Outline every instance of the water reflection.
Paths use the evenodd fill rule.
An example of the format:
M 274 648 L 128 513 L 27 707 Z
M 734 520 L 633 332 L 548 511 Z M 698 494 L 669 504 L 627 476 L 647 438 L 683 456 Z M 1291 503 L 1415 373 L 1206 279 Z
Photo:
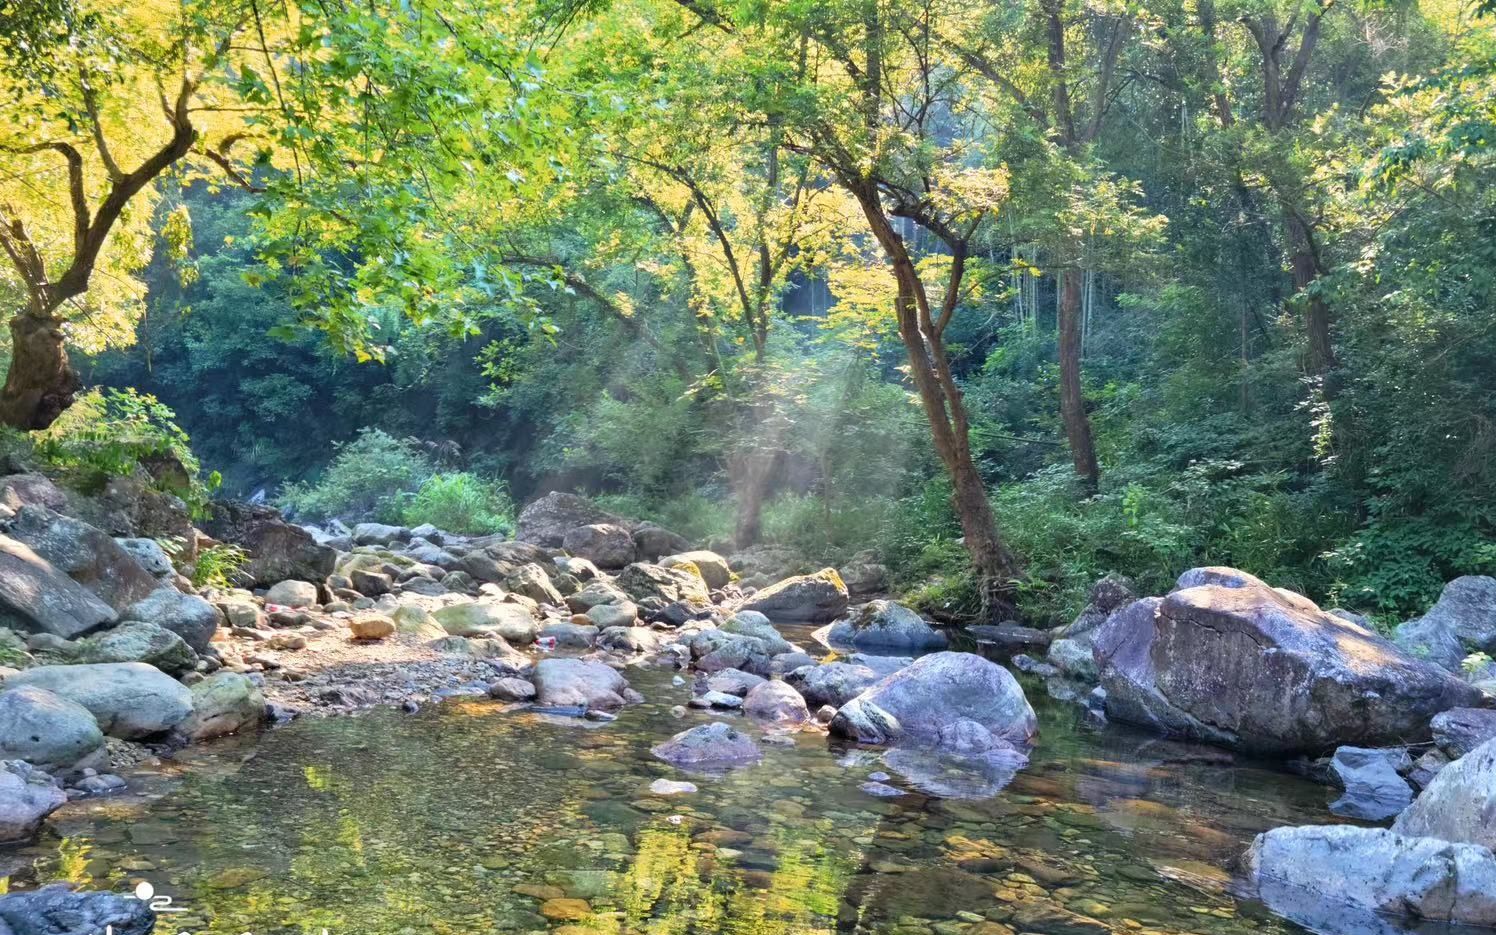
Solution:
M 1276 824 L 1323 820 L 1324 790 L 1283 774 L 1236 763 L 1201 748 L 1115 731 L 1099 734 L 1077 727 L 1072 708 L 1049 704 L 1034 690 L 1042 737 L 1027 768 L 986 778 L 1008 787 L 990 798 L 934 798 L 918 791 L 952 779 L 940 764 L 830 749 L 823 735 L 798 735 L 793 746 L 766 746 L 763 764 L 697 782 L 697 793 L 661 797 L 648 790 L 653 779 L 685 777 L 648 756 L 648 747 L 698 719 L 675 720 L 668 712 L 686 693 L 657 669 L 632 676 L 650 700 L 603 729 L 585 730 L 478 702 L 457 702 L 410 716 L 392 712 L 296 724 L 269 735 L 258 747 L 212 750 L 210 766 L 157 782 L 130 799 L 76 804 L 60 815 L 61 834 L 29 850 L 37 880 L 65 879 L 124 892 L 143 878 L 190 910 L 172 919 L 172 931 L 267 935 L 517 932 L 607 935 L 795 935 L 837 932 L 943 935 L 1292 932 L 1297 928 L 1231 896 L 1229 867 L 1254 832 Z M 880 799 L 859 788 L 885 768 L 905 795 Z

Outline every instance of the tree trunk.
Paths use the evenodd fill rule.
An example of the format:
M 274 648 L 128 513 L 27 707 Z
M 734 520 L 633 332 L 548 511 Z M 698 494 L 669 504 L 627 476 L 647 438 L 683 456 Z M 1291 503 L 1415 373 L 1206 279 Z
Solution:
M 0 422 L 20 430 L 38 430 L 48 428 L 72 402 L 81 384 L 69 361 L 61 321 L 53 316 L 22 312 L 11 319 L 12 353 L 9 372 L 0 396 Z
M 1327 303 L 1317 293 L 1306 296 L 1305 313 L 1305 327 L 1307 340 L 1306 371 L 1310 376 L 1323 377 L 1335 364 L 1334 352 L 1330 334 L 1331 312 Z M 1303 293 L 1310 289 L 1321 275 L 1320 263 L 1314 247 L 1312 233 L 1296 212 L 1286 208 L 1285 219 L 1291 253 L 1290 261 L 1296 293 Z
M 760 450 L 750 450 L 733 459 L 732 471 L 737 502 L 734 539 L 738 548 L 746 548 L 757 543 L 762 536 L 762 509 L 767 498 L 768 486 L 779 460 L 776 453 Z
M 1061 414 L 1076 473 L 1089 493 L 1095 493 L 1099 483 L 1099 470 L 1089 417 L 1085 409 L 1081 373 L 1081 270 L 1067 269 L 1060 272 L 1060 303 L 1058 316 Z

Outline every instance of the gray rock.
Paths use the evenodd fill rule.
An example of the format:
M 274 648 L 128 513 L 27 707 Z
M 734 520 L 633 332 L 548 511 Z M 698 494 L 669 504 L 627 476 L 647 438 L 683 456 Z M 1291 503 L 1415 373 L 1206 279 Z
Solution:
M 61 883 L 26 892 L 12 892 L 0 897 L 0 935 L 100 935 L 107 932 L 117 935 L 149 935 L 155 929 L 156 915 L 145 900 L 99 892 L 76 892 Z
M 207 650 L 215 633 L 224 620 L 224 615 L 217 607 L 200 596 L 183 593 L 168 585 L 164 585 L 123 611 L 121 617 L 125 620 L 135 620 L 155 624 L 178 635 L 196 652 L 201 653 Z
M 813 574 L 787 578 L 759 591 L 742 604 L 738 609 L 760 612 L 772 620 L 790 622 L 823 622 L 833 620 L 847 608 L 849 597 L 847 589 L 835 569 L 825 568 Z
M 689 542 L 683 537 L 667 529 L 651 523 L 644 523 L 634 529 L 633 536 L 638 556 L 641 560 L 653 562 L 662 556 L 687 551 L 690 547 Z
M 405 550 L 405 555 L 417 563 L 434 566 L 447 570 L 456 568 L 459 564 L 459 558 L 444 548 L 430 542 L 413 542 L 411 546 Z
M 724 623 L 720 628 L 722 632 L 753 637 L 761 641 L 766 651 L 772 655 L 778 655 L 794 651 L 795 647 L 785 639 L 774 626 L 765 620 L 757 619 L 760 615 L 749 612 L 745 612 L 736 615 Z
M 538 563 L 525 563 L 505 577 L 503 584 L 507 591 L 529 598 L 539 603 L 558 607 L 565 606 L 565 600 L 552 583 L 544 567 Z
M 27 546 L 7 536 L 0 535 L 0 625 L 28 632 L 51 634 L 66 639 L 75 638 L 116 620 L 116 611 L 97 596 L 57 569 Z
M 521 605 L 485 600 L 451 605 L 435 610 L 431 616 L 449 633 L 458 636 L 481 636 L 487 634 L 496 634 L 513 645 L 527 645 L 534 642 L 540 626 L 532 614 Z
M 80 663 L 144 662 L 176 677 L 194 669 L 198 661 L 197 655 L 179 635 L 156 624 L 137 621 L 127 621 L 109 630 L 88 637 L 78 642 L 74 660 Z
M 534 684 L 526 680 L 513 677 L 499 679 L 489 686 L 489 696 L 497 700 L 511 702 L 526 702 L 531 701 L 535 698 L 537 693 Z
M 909 666 L 884 678 L 841 707 L 831 725 L 831 733 L 869 743 L 907 743 L 934 747 L 951 746 L 954 739 L 947 731 L 973 725 L 998 740 L 1011 744 L 1026 743 L 1037 730 L 1037 719 L 1016 679 L 1003 667 L 970 653 L 942 652 L 918 658 Z M 964 738 L 960 745 L 970 747 L 972 742 Z
M 1394 632 L 1394 641 L 1411 653 L 1439 665 L 1452 672 L 1458 672 L 1465 656 L 1478 650 L 1496 654 L 1496 578 L 1484 576 L 1464 576 L 1448 582 L 1436 604 L 1422 617 L 1398 626 Z
M 318 594 L 316 585 L 308 581 L 286 580 L 277 583 L 268 589 L 265 596 L 266 603 L 291 607 L 310 607 L 318 604 Z
M 536 690 L 536 703 L 542 706 L 556 708 L 575 708 L 581 711 L 615 711 L 625 705 L 628 685 L 622 675 L 604 663 L 587 660 L 560 658 L 546 658 L 536 664 L 533 679 Z
M 397 526 L 375 523 L 359 523 L 353 527 L 351 535 L 355 545 L 390 545 L 396 543 L 409 541 L 413 535 L 410 529 Z
M 1478 845 L 1488 849 L 1496 849 L 1496 740 L 1486 742 L 1440 770 L 1411 806 L 1397 818 L 1392 830 L 1404 835 L 1437 838 L 1446 841 Z
M 947 636 L 935 629 L 910 608 L 889 600 L 875 600 L 861 606 L 849 618 L 838 621 L 815 635 L 828 645 L 884 649 L 913 652 L 945 648 L 948 643 Z
M 693 566 L 709 588 L 716 590 L 724 587 L 731 582 L 731 571 L 726 559 L 717 553 L 706 550 L 695 550 L 672 554 L 659 559 L 658 564 L 664 567 L 673 568 L 685 565 Z
M 1342 745 L 1378 747 L 1427 739 L 1429 719 L 1441 710 L 1473 703 L 1478 693 L 1441 669 L 1411 657 L 1390 642 L 1347 621 L 1319 611 L 1305 598 L 1271 588 L 1247 574 L 1228 569 L 1197 569 L 1180 578 L 1183 583 L 1199 578 L 1229 582 L 1183 587 L 1162 599 L 1143 598 L 1112 614 L 1096 636 L 1095 646 L 1108 717 L 1262 754 L 1320 753 Z
M 1407 775 L 1408 781 L 1416 788 L 1420 790 L 1427 788 L 1433 780 L 1450 762 L 1449 758 L 1442 750 L 1434 749 L 1424 753 L 1415 761 L 1412 769 Z
M 562 546 L 569 554 L 588 560 L 600 569 L 620 569 L 635 561 L 636 549 L 631 533 L 624 526 L 608 523 L 598 523 L 579 526 L 568 530 L 563 537 Z
M 741 696 L 720 691 L 711 690 L 695 696 L 690 700 L 690 706 L 697 708 L 711 708 L 727 710 L 741 710 L 744 704 L 744 700 Z
M 636 602 L 656 597 L 667 604 L 680 601 L 701 605 L 710 604 L 710 596 L 704 580 L 698 575 L 679 568 L 666 568 L 648 563 L 636 562 L 626 567 L 617 578 L 617 586 Z
M 590 648 L 598 637 L 599 627 L 565 622 L 548 624 L 539 631 L 539 638 L 554 638 L 557 647 L 580 649 Z
M 884 677 L 867 666 L 838 662 L 806 666 L 786 674 L 785 680 L 805 697 L 808 703 L 815 706 L 828 705 L 838 708 L 846 704 L 869 687 Z
M 116 538 L 117 544 L 129 554 L 148 572 L 159 579 L 168 578 L 174 574 L 174 568 L 171 559 L 156 540 L 148 538 Z
M 1488 848 L 1399 834 L 1389 830 L 1346 826 L 1281 827 L 1257 836 L 1246 858 L 1247 870 L 1261 898 L 1269 907 L 1314 930 L 1348 931 L 1345 907 L 1378 914 L 1479 925 L 1496 925 L 1496 858 Z
M 191 741 L 201 741 L 258 728 L 266 718 L 266 701 L 260 689 L 246 675 L 225 671 L 219 671 L 193 686 L 191 692 L 193 711 L 177 730 Z
M 601 573 L 595 564 L 583 558 L 568 556 L 554 558 L 553 562 L 561 573 L 570 576 L 583 583 L 593 581 L 601 577 Z
M 664 641 L 663 635 L 647 627 L 641 626 L 612 626 L 600 631 L 597 641 L 598 648 L 623 653 L 649 653 L 658 650 Z
M 1089 641 L 1075 638 L 1061 638 L 1055 640 L 1050 644 L 1046 658 L 1050 664 L 1070 677 L 1094 684 L 1100 676 Z
M 793 651 L 779 654 L 773 656 L 770 664 L 771 674 L 784 675 L 806 666 L 813 666 L 817 665 L 817 659 L 809 654 L 801 651 Z
M 652 748 L 651 752 L 655 757 L 678 766 L 703 770 L 718 770 L 754 764 L 761 759 L 762 753 L 756 741 L 749 735 L 723 722 L 714 722 L 691 728 L 675 735 L 667 741 Z
M 585 525 L 606 523 L 622 525 L 623 519 L 604 510 L 586 498 L 573 494 L 552 491 L 527 505 L 518 514 L 516 539 L 542 546 L 561 547 L 567 531 Z
M 34 686 L 22 685 L 0 692 L 0 759 L 21 759 L 46 771 L 66 773 L 87 768 L 104 768 L 109 765 L 104 737 L 91 713 L 85 708 L 56 694 Z
M 638 607 L 630 601 L 625 600 L 619 603 L 599 604 L 591 607 L 585 612 L 588 619 L 599 629 L 622 626 L 632 626 L 638 618 Z
M 736 669 L 766 676 L 770 673 L 770 653 L 762 640 L 752 636 L 730 633 L 719 630 L 705 630 L 691 637 L 688 644 L 701 672 L 716 672 L 728 669 Z
M 886 655 L 875 653 L 854 652 L 844 657 L 844 661 L 849 664 L 863 666 L 871 669 L 881 676 L 889 675 L 909 666 L 914 661 L 912 657 L 906 656 Z
M 105 734 L 127 740 L 139 739 L 163 733 L 176 727 L 192 713 L 192 695 L 188 688 L 155 668 L 142 663 L 120 663 L 41 666 L 12 675 L 5 680 L 6 690 L 27 684 L 44 689 L 76 703 L 90 711 Z
M 804 698 L 794 688 L 782 681 L 765 681 L 751 688 L 743 699 L 743 707 L 745 714 L 754 719 L 778 724 L 799 724 L 810 720 L 810 714 Z
M 741 697 L 746 696 L 750 690 L 766 681 L 765 677 L 735 669 L 724 669 L 716 673 L 706 680 L 706 686 L 710 691 L 720 692 Z
M 24 506 L 37 506 L 60 512 L 68 508 L 68 496 L 45 475 L 34 473 L 22 473 L 0 477 L 0 506 L 7 506 L 14 512 L 19 512 Z
M 366 596 L 376 597 L 390 592 L 393 582 L 392 577 L 386 574 L 368 569 L 355 569 L 350 572 L 350 577 L 354 590 Z
M 9 530 L 10 536 L 29 547 L 37 555 L 96 595 L 117 612 L 143 598 L 156 588 L 160 583 L 108 534 L 86 523 L 42 507 L 28 506 L 22 508 Z
M 1430 725 L 1435 745 L 1451 759 L 1458 759 L 1486 741 L 1496 737 L 1496 710 L 1475 708 L 1454 708 L 1440 713 L 1433 718 Z
M 21 760 L 0 761 L 0 843 L 7 843 L 28 841 L 34 837 L 43 820 L 67 801 L 66 795 L 47 773 Z
M 215 539 L 242 547 L 249 553 L 251 559 L 240 569 L 251 586 L 268 586 L 284 580 L 322 581 L 333 572 L 337 556 L 336 549 L 318 543 L 305 529 L 285 522 L 277 510 L 248 504 L 216 502 L 203 530 Z
M 565 598 L 566 605 L 573 613 L 587 613 L 594 607 L 605 605 L 620 605 L 630 603 L 629 595 L 612 583 L 604 581 L 592 581 L 576 592 Z
M 1413 798 L 1412 790 L 1401 774 L 1412 770 L 1412 760 L 1405 748 L 1376 749 L 1342 746 L 1336 750 L 1330 765 L 1332 777 L 1344 790 L 1344 795 L 1329 806 L 1335 814 L 1372 821 L 1378 821 L 1395 816 L 1409 806 Z

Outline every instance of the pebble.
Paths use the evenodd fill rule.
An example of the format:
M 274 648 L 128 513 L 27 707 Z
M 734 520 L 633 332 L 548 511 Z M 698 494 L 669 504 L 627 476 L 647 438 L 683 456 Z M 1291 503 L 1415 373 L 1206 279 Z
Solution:
M 698 792 L 698 787 L 694 783 L 683 781 L 674 781 L 661 778 L 652 782 L 649 789 L 652 793 L 659 795 L 669 795 L 693 793 Z

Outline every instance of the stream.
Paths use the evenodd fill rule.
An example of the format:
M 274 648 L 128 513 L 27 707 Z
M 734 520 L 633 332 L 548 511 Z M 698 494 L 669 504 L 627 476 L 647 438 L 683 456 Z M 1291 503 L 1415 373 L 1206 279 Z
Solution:
M 362 935 L 468 935 L 481 932 L 634 933 L 890 933 L 894 935 L 1098 935 L 1114 932 L 1267 933 L 1303 931 L 1234 890 L 1234 862 L 1257 832 L 1276 826 L 1329 821 L 1327 788 L 1211 748 L 1165 740 L 1114 724 L 1101 732 L 1081 724 L 1078 708 L 1048 699 L 1041 683 L 1024 682 L 1042 724 L 1031 763 L 1000 791 L 904 763 L 902 771 L 880 761 L 878 751 L 839 745 L 816 732 L 797 733 L 787 745 L 765 744 L 762 764 L 715 777 L 686 774 L 652 758 L 648 747 L 713 715 L 695 709 L 678 719 L 669 710 L 691 696 L 665 669 L 642 668 L 627 675 L 648 700 L 601 724 L 458 699 L 411 714 L 385 709 L 350 717 L 303 720 L 265 734 L 191 749 L 162 769 L 132 777 L 128 795 L 76 802 L 53 817 L 53 830 L 11 862 L 27 866 L 12 885 L 63 880 L 124 893 L 146 880 L 181 911 L 162 916 L 157 932 Z M 976 796 L 939 798 L 916 791 L 885 799 L 861 788 L 885 772 L 887 785 Z M 698 792 L 665 796 L 648 789 L 659 778 L 695 782 Z

